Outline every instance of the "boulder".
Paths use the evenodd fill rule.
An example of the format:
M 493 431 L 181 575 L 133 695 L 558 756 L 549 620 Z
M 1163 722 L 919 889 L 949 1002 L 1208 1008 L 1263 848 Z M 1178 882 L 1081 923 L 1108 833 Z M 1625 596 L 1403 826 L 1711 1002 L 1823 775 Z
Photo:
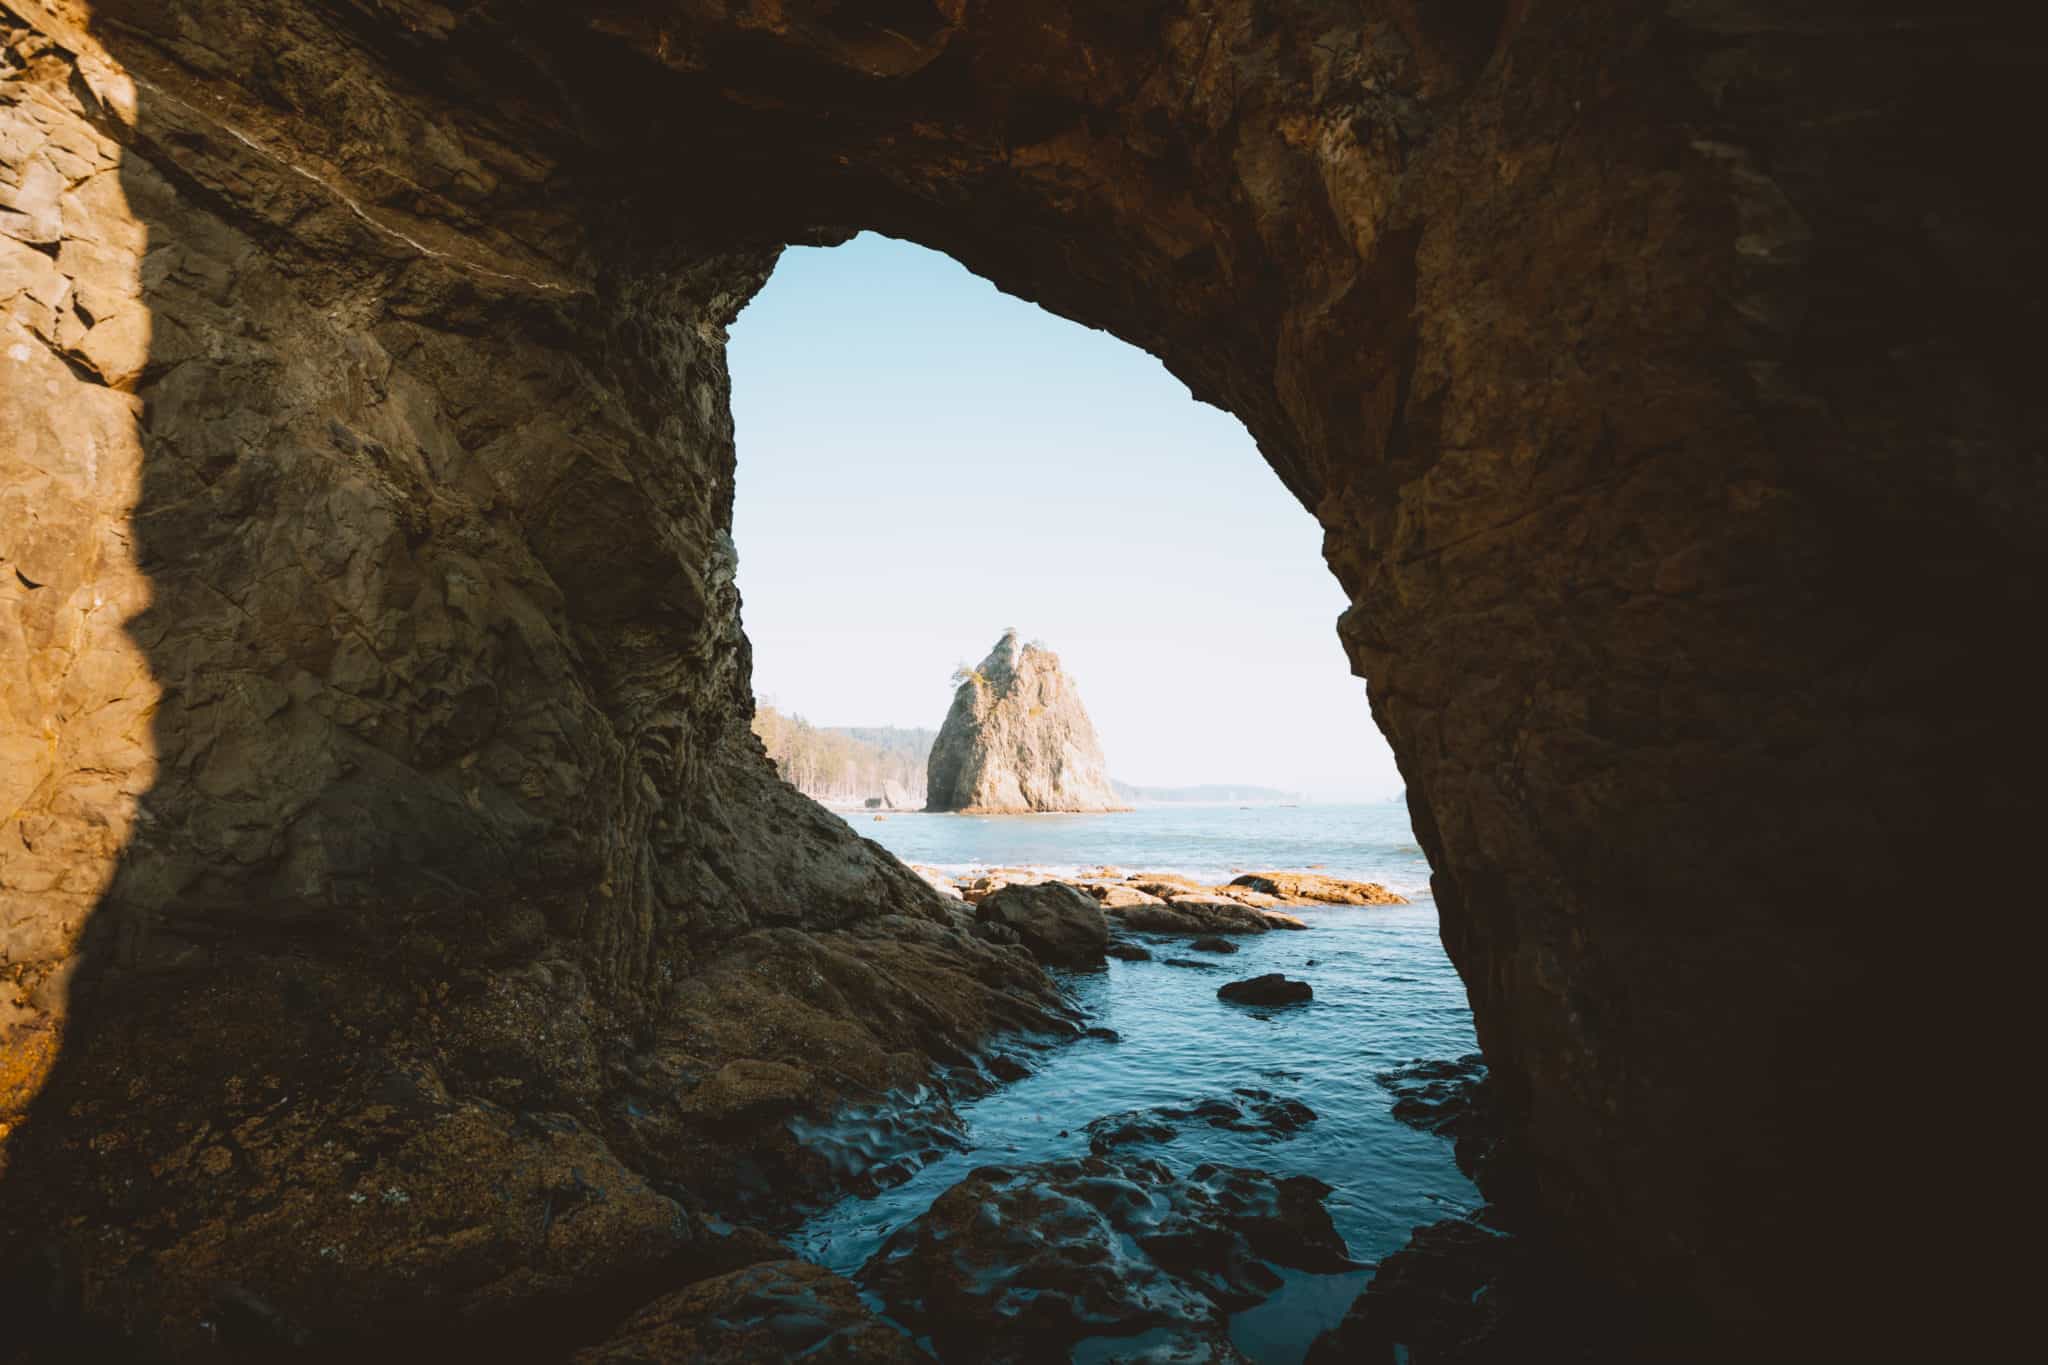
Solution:
M 1159 905 L 1164 903 L 1161 898 L 1130 885 L 1097 885 L 1088 887 L 1088 891 L 1105 910 L 1115 910 L 1144 905 Z
M 1237 945 L 1224 938 L 1212 936 L 1195 939 L 1189 946 L 1192 950 L 1234 955 L 1238 950 Z
M 1307 982 L 1289 979 L 1278 972 L 1226 984 L 1218 989 L 1218 998 L 1231 1003 L 1270 1006 L 1304 1002 L 1313 998 L 1313 990 Z
M 1108 942 L 1108 928 L 1102 912 L 1091 898 L 1065 883 L 1048 882 L 1035 885 L 1013 884 L 990 893 L 976 907 L 977 921 L 1010 929 L 1036 958 L 1048 964 L 1069 966 L 1101 964 Z

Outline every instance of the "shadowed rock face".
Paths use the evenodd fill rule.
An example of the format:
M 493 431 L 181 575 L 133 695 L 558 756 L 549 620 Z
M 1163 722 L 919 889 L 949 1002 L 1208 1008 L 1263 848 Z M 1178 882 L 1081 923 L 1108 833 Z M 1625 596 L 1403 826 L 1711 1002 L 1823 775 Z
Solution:
M 928 759 L 927 810 L 986 813 L 1095 812 L 1123 809 L 1107 777 L 1101 747 L 1074 685 L 1061 671 L 1058 657 L 1038 644 L 1019 646 L 1015 630 L 1010 630 L 960 685 Z
M 1991 1210 L 1921 1194 L 1967 1156 L 1933 1105 L 1899 1112 L 1896 1076 L 1940 1073 L 1963 1092 L 1998 1078 L 2024 995 L 2007 923 L 2043 755 L 2030 651 L 2044 575 L 2039 259 L 2027 144 L 2043 57 L 1975 5 L 1263 2 L 1109 5 L 612 0 L 579 7 L 307 0 L 0 0 L 0 1125 L 0 1245 L 34 1257 L 60 1309 L 187 1354 L 472 1314 L 477 1322 L 684 1254 L 678 1195 L 719 1185 L 718 1122 L 686 1096 L 733 1060 L 835 1067 L 848 1094 L 907 1086 L 988 1028 L 1045 1017 L 1027 963 L 971 939 L 919 879 L 781 786 L 748 733 L 749 671 L 729 542 L 733 450 L 722 332 L 786 245 L 878 228 L 945 250 L 1007 289 L 1152 350 L 1201 398 L 1232 410 L 1325 531 L 1324 554 L 1352 601 L 1339 630 L 1396 752 L 1500 1101 L 1522 1134 L 1537 1213 L 1619 1288 L 1660 1296 L 1725 1340 L 1791 1354 L 1969 1354 L 2012 1313 Z M 382 1199 L 396 1172 L 452 1172 L 435 1208 Z M 936 993 L 918 1020 L 872 1004 L 898 978 Z M 1981 929 L 1926 929 L 1930 893 Z

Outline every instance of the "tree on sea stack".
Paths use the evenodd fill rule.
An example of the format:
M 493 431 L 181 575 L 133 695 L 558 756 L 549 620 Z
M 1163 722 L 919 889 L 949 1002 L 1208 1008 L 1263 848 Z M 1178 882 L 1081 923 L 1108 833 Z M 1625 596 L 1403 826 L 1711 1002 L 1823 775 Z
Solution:
M 977 668 L 955 671 L 956 695 L 928 759 L 927 810 L 975 813 L 1094 812 L 1126 809 L 1108 781 L 1100 745 L 1074 684 L 1062 673 L 1058 656 L 1036 641 L 1020 649 L 1016 630 L 1011 627 Z

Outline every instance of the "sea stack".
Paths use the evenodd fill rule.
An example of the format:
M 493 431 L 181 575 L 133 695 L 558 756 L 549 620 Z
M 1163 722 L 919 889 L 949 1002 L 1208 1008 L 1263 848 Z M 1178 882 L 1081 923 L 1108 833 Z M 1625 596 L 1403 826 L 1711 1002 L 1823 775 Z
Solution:
M 1062 672 L 1057 654 L 1034 643 L 1020 647 L 1014 629 L 1006 631 L 982 663 L 964 675 L 928 761 L 927 810 L 975 813 L 1095 812 L 1124 809 L 1107 778 L 1100 745 L 1075 686 Z

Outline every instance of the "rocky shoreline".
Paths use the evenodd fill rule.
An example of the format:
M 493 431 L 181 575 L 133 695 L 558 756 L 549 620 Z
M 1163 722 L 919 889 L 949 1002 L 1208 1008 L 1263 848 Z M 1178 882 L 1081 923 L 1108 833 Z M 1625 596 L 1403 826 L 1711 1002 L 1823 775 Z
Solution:
M 1353 1258 L 1325 1203 L 1333 1188 L 1310 1176 L 1210 1161 L 1161 1161 L 1203 1129 L 1223 1129 L 1281 1141 L 1319 1120 L 1308 1104 L 1261 1088 L 1245 1089 L 1127 1112 L 1072 1115 L 1069 1127 L 1088 1144 L 1082 1157 L 976 1165 L 844 1274 L 801 1260 L 761 1233 L 734 1232 L 759 1260 L 700 1279 L 638 1309 L 608 1340 L 573 1357 L 581 1365 L 677 1360 L 725 1362 L 794 1357 L 847 1362 L 1018 1362 L 1069 1358 L 1246 1362 L 1229 1331 L 1233 1315 L 1264 1303 L 1296 1274 L 1339 1275 L 1370 1267 Z M 1403 904 L 1383 886 L 1305 872 L 1248 872 L 1220 885 L 1178 875 L 1100 867 L 1069 879 L 1022 867 L 956 875 L 925 867 L 913 869 L 953 900 L 955 924 L 991 950 L 1062 970 L 1098 970 L 1108 957 L 1151 956 L 1146 944 L 1227 954 L 1237 938 L 1308 927 L 1286 909 Z M 1438 1253 L 1438 1243 L 1466 1247 L 1440 1228 L 1419 1239 L 1390 1308 L 1362 1296 L 1351 1317 L 1315 1346 L 1318 1361 L 1359 1342 L 1404 1341 L 1417 1292 L 1490 1274 L 1494 1262 Z M 1422 1064 L 1381 1079 L 1398 1116 L 1474 1151 L 1492 1140 L 1468 1060 Z M 1117 1034 L 1103 1028 L 993 1039 L 968 1073 L 995 1084 L 1027 1076 L 1061 1042 L 1086 1034 L 1114 1046 Z M 1220 1008 L 1251 987 L 1246 1003 L 1272 1009 L 1308 999 L 1308 985 L 1269 975 L 1219 988 Z M 840 1156 L 866 1173 L 843 1187 L 862 1194 L 908 1178 L 920 1154 L 877 1164 L 866 1147 Z M 790 1123 L 791 1134 L 812 1145 L 873 1128 L 880 1114 L 846 1114 L 827 1127 Z M 794 1104 L 795 1079 L 764 1068 L 758 1078 L 770 1104 Z M 937 1122 L 910 1126 L 941 1148 L 956 1140 Z M 1432 1340 L 1454 1339 L 1454 1319 L 1423 1323 Z

